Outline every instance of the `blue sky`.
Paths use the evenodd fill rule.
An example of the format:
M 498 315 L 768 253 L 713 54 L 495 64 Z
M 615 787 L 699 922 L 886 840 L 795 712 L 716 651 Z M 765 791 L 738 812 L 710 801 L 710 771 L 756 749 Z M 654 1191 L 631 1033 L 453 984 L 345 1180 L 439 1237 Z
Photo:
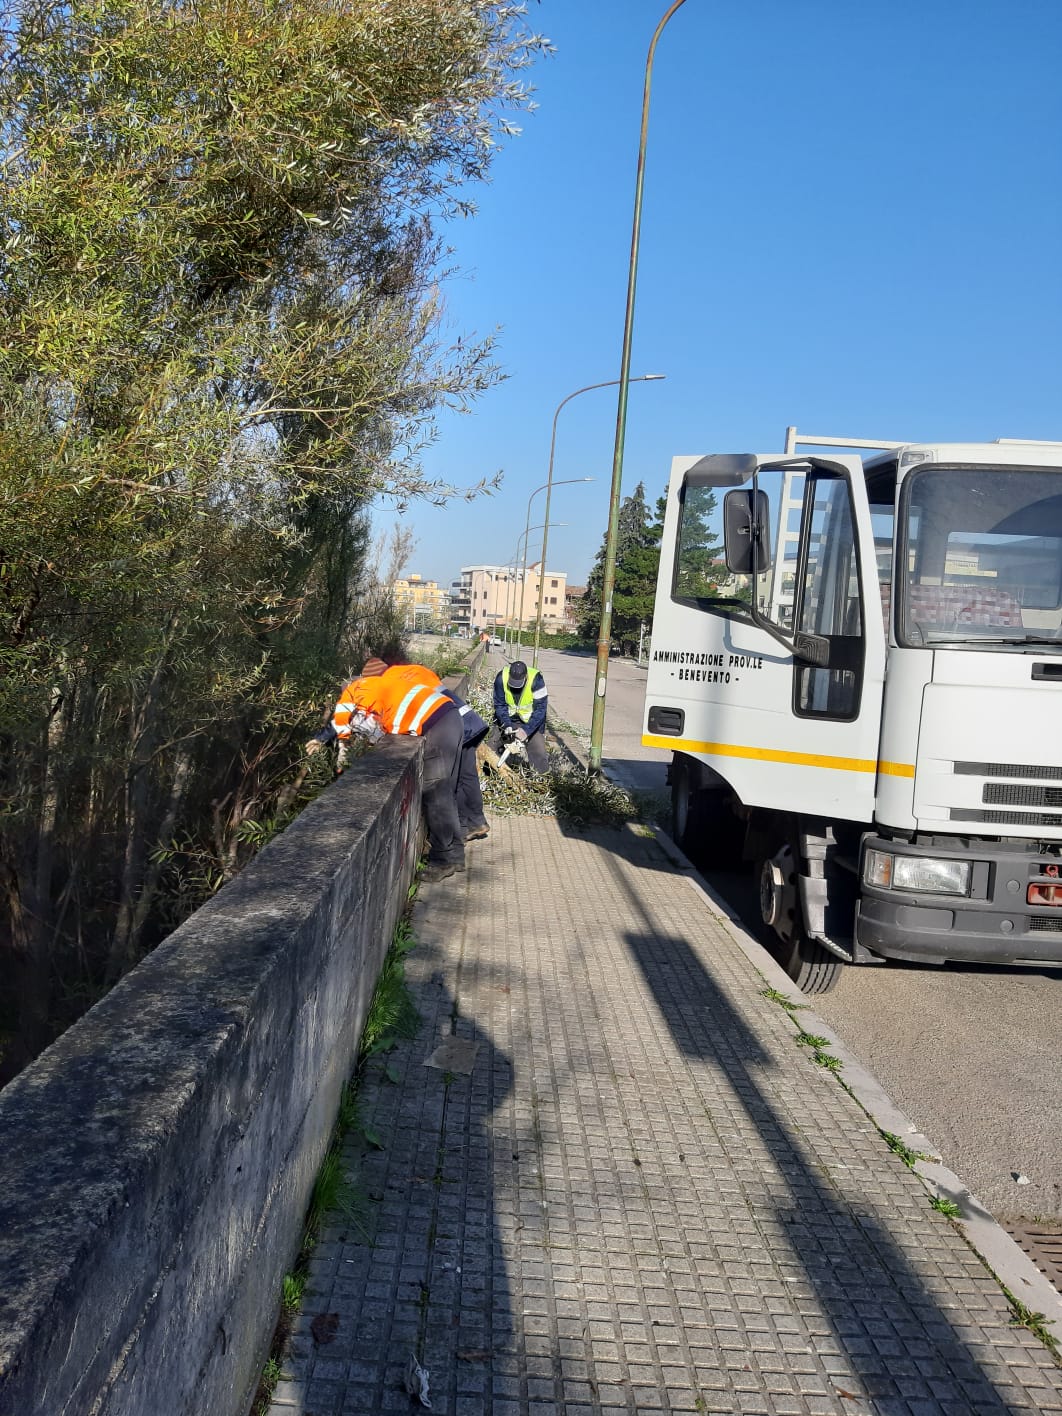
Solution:
M 686 0 L 660 39 L 653 74 L 632 373 L 663 372 L 667 381 L 631 387 L 623 491 L 644 480 L 651 499 L 663 490 L 673 454 L 780 449 L 787 423 L 821 435 L 977 441 L 1001 436 L 1062 439 L 1062 6 L 1054 0 L 895 0 L 883 5 L 828 0 Z M 553 410 L 574 389 L 619 375 L 643 75 L 648 42 L 667 0 L 541 0 L 528 18 L 557 48 L 532 71 L 538 108 L 497 158 L 491 183 L 477 191 L 478 214 L 444 229 L 460 273 L 445 286 L 450 335 L 499 331 L 497 357 L 509 377 L 465 416 L 445 415 L 423 463 L 427 474 L 467 485 L 502 470 L 502 490 L 490 497 L 405 513 L 418 544 L 407 569 L 447 583 L 463 564 L 508 562 L 524 529 L 528 494 L 546 480 Z M 579 395 L 559 415 L 554 478 L 595 477 L 554 491 L 548 559 L 583 584 L 607 522 L 616 410 L 615 388 Z M 377 526 L 393 525 L 395 512 L 380 508 Z M 533 503 L 532 525 L 542 520 L 542 494 Z

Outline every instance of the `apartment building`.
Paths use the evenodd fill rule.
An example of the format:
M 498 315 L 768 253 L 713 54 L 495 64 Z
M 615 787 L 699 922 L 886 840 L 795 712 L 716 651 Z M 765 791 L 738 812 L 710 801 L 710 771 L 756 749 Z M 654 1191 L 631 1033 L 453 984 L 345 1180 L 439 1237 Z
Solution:
M 532 626 L 536 619 L 540 583 L 543 595 L 542 627 L 544 633 L 551 633 L 564 627 L 566 572 L 548 571 L 542 576 L 536 563 L 528 567 L 522 578 L 520 568 L 491 565 L 462 567 L 460 579 L 451 583 L 451 619 L 453 624 L 463 630 L 500 628 L 506 626 Z
M 445 626 L 450 622 L 451 599 L 446 589 L 433 580 L 424 580 L 419 574 L 412 574 L 407 577 L 396 579 L 390 587 L 396 604 L 402 612 L 408 629 L 416 629 L 418 625 L 425 627 L 429 624 Z

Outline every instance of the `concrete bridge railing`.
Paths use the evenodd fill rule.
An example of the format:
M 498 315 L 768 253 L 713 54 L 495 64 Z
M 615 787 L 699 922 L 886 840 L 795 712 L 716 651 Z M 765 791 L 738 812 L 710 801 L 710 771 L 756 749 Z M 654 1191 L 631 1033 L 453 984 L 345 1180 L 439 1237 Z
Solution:
M 191 918 L 0 1094 L 0 1414 L 19 1416 L 243 1416 L 250 1403 L 272 1332 L 281 1280 L 296 1255 L 311 1187 L 329 1140 L 342 1088 L 352 1069 L 371 993 L 414 874 L 419 837 L 421 756 L 417 741 L 395 739 L 367 756 L 322 794 L 231 883 Z

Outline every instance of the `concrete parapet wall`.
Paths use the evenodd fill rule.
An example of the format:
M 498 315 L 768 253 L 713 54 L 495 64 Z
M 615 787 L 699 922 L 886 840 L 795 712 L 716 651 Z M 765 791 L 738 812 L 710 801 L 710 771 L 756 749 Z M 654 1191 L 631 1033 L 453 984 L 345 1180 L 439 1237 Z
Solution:
M 232 882 L 181 927 L 0 1095 L 0 1414 L 7 1416 L 240 1416 L 247 1410 L 271 1335 L 282 1276 L 295 1258 L 313 1179 L 327 1148 L 341 1090 L 352 1068 L 371 992 L 414 873 L 420 824 L 420 753 L 417 741 L 392 740 L 362 759 L 318 798 Z

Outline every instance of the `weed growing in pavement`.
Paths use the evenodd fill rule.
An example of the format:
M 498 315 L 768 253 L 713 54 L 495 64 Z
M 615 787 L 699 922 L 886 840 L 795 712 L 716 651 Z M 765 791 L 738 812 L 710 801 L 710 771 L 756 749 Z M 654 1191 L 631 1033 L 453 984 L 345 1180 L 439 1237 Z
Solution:
M 787 995 L 772 987 L 768 987 L 760 991 L 762 997 L 777 1004 L 792 1014 L 806 1009 L 809 1005 L 798 1003 L 793 1000 Z
M 1057 1361 L 1061 1354 L 1058 1340 L 1048 1327 L 1045 1315 L 1040 1312 L 1034 1312 L 1013 1295 L 1001 1281 L 1000 1286 L 1011 1309 L 1012 1314 L 1011 1321 L 1012 1325 L 1024 1327 L 1039 1339 L 1050 1351 Z
M 316 1238 L 327 1216 L 334 1212 L 349 1222 L 365 1238 L 369 1232 L 368 1201 L 349 1174 L 343 1164 L 340 1141 L 338 1137 L 326 1155 L 315 1180 L 306 1222 L 307 1231 L 312 1238 Z
M 916 1162 L 920 1160 L 927 1160 L 932 1159 L 924 1153 L 914 1150 L 908 1146 L 896 1135 L 878 1128 L 889 1149 L 900 1158 L 907 1167 L 913 1170 Z
M 829 1044 L 827 1039 L 821 1036 L 805 1032 L 801 1032 L 797 1036 L 796 1040 L 799 1045 L 807 1046 L 819 1050 L 826 1048 Z
M 285 1275 L 282 1284 L 282 1304 L 285 1310 L 291 1313 L 297 1311 L 304 1295 L 307 1278 L 306 1273 L 297 1271 Z
M 932 1197 L 930 1201 L 931 1208 L 944 1215 L 950 1218 L 957 1218 L 961 1213 L 959 1205 L 943 1196 L 938 1195 Z
M 843 1067 L 843 1061 L 825 1050 L 829 1047 L 829 1040 L 824 1037 L 802 1031 L 797 1035 L 796 1042 L 800 1045 L 810 1047 L 813 1051 L 813 1059 L 817 1065 L 838 1074 Z
M 416 943 L 409 920 L 402 920 L 397 927 L 391 944 L 385 957 L 367 1013 L 359 1051 L 359 1065 L 375 1054 L 391 1049 L 399 1039 L 414 1037 L 420 1020 L 405 979 L 405 958 Z

